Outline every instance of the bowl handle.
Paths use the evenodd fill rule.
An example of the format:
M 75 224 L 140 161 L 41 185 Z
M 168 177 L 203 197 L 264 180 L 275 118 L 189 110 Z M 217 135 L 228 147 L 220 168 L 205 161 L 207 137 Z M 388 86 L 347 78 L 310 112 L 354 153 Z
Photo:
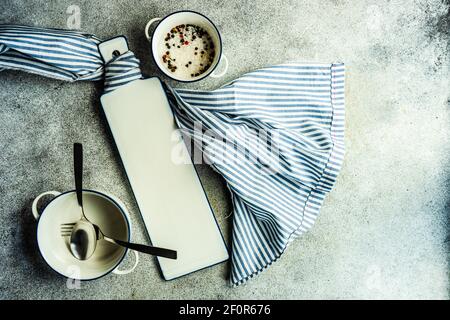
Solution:
M 219 62 L 219 67 L 222 63 L 223 61 L 224 65 L 223 69 L 220 73 L 216 73 L 216 70 L 215 70 L 209 75 L 213 78 L 219 78 L 223 76 L 227 73 L 229 65 L 227 57 L 223 54 L 222 55 L 221 59 Z
M 137 266 L 139 262 L 139 257 L 138 252 L 134 251 L 133 251 L 135 255 L 135 262 L 133 266 L 129 269 L 125 270 L 119 270 L 119 265 L 111 272 L 118 275 L 123 275 L 131 273 Z M 117 197 L 106 192 L 102 191 L 102 193 L 103 193 L 114 200 L 122 209 L 125 214 L 126 218 L 129 219 L 128 212 L 124 203 L 118 198 Z
M 151 40 L 151 36 L 149 34 L 149 29 L 150 27 L 153 23 L 158 21 L 162 19 L 160 18 L 154 18 L 150 20 L 147 24 L 145 28 L 145 34 L 146 38 L 150 41 Z
M 50 195 L 57 196 L 61 194 L 61 192 L 55 191 L 46 191 L 48 192 L 44 192 L 39 195 L 33 200 L 32 207 L 32 213 L 35 219 L 38 220 L 40 216 L 40 214 L 38 211 L 37 206 L 39 202 L 39 201 L 43 196 Z
M 138 252 L 134 251 L 132 251 L 135 255 L 135 262 L 133 266 L 129 269 L 125 270 L 119 270 L 119 266 L 115 268 L 112 272 L 113 273 L 119 275 L 125 275 L 131 273 L 137 266 L 139 262 L 139 256 Z

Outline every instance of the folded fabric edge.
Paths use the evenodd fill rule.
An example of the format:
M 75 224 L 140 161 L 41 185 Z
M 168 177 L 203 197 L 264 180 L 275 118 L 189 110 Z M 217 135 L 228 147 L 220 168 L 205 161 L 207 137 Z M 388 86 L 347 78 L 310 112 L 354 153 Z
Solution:
M 334 185 L 338 174 L 342 165 L 345 150 L 344 145 L 345 106 L 344 98 L 345 82 L 345 63 L 338 62 L 330 64 L 331 73 L 330 77 L 331 83 L 330 90 L 332 113 L 332 119 L 330 129 L 330 133 L 333 144 L 327 163 L 323 172 L 318 181 L 316 189 L 312 190 L 305 203 L 303 219 L 300 225 L 290 235 L 284 248 L 277 257 L 261 268 L 237 281 L 233 282 L 231 275 L 230 278 L 230 283 L 233 288 L 243 284 L 259 274 L 281 258 L 290 243 L 303 233 L 309 230 L 313 225 L 318 215 L 326 195 Z
M 91 67 L 80 71 L 71 71 L 69 66 L 70 62 L 62 61 L 66 64 L 65 68 L 57 63 L 50 63 L 47 59 L 54 57 L 45 51 L 40 49 L 40 46 L 47 44 L 48 47 L 50 43 L 45 43 L 48 39 L 45 37 L 50 37 L 54 40 L 60 37 L 64 43 L 69 38 L 71 46 L 81 46 L 87 43 L 90 45 L 91 55 L 93 48 L 100 42 L 100 39 L 91 34 L 75 30 L 70 30 L 54 28 L 48 28 L 9 24 L 0 24 L 0 32 L 16 33 L 16 37 L 31 34 L 40 36 L 40 43 L 27 43 L 27 41 L 17 40 L 15 42 L 23 41 L 19 44 L 29 50 L 39 51 L 35 54 L 30 54 L 30 52 L 19 49 L 12 48 L 4 43 L 0 43 L 0 71 L 7 70 L 15 70 L 25 72 L 59 80 L 71 82 L 82 80 L 97 81 L 103 79 L 103 65 L 100 60 L 96 62 L 95 68 Z M 70 55 L 72 50 L 67 49 L 65 54 Z

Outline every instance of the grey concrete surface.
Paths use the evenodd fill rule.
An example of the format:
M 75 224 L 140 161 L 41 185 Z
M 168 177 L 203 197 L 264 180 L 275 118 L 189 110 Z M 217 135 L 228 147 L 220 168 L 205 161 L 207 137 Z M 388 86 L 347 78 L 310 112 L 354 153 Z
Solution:
M 66 28 L 67 6 L 75 4 L 81 8 L 81 29 L 105 39 L 120 34 L 127 35 L 132 49 L 143 62 L 143 71 L 149 75 L 160 75 L 151 60 L 142 29 L 150 18 L 181 9 L 193 9 L 204 13 L 217 23 L 223 35 L 224 50 L 230 61 L 230 70 L 224 79 L 209 79 L 188 87 L 214 88 L 252 69 L 289 60 L 329 62 L 340 60 L 347 64 L 346 91 L 346 158 L 335 188 L 327 198 L 318 221 L 310 233 L 292 244 L 280 261 L 243 286 L 231 289 L 225 280 L 229 266 L 225 263 L 170 282 L 161 279 L 153 258 L 144 256 L 135 272 L 126 276 L 109 275 L 99 280 L 81 284 L 81 290 L 68 289 L 64 279 L 53 273 L 38 254 L 35 240 L 36 224 L 30 213 L 31 200 L 44 190 L 72 190 L 71 151 L 73 141 L 83 142 L 86 150 L 86 185 L 91 188 L 106 190 L 122 199 L 131 211 L 135 241 L 147 241 L 144 231 L 99 104 L 102 85 L 90 83 L 71 84 L 22 73 L 7 71 L 0 74 L 0 299 L 95 299 L 99 298 L 126 299 L 181 298 L 204 299 L 290 299 L 449 298 L 450 133 L 449 82 L 449 0 L 333 1 L 217 1 L 213 0 L 127 1 L 87 1 L 83 0 L 39 1 L 2 0 L 0 4 L 0 22 Z M 228 193 L 221 178 L 205 166 L 199 166 L 200 174 L 220 225 L 228 242 L 232 217 L 227 217 L 231 209 Z

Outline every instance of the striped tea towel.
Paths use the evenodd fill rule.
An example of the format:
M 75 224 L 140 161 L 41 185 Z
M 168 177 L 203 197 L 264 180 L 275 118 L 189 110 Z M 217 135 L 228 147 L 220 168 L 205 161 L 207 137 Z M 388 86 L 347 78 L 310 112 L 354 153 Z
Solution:
M 240 285 L 263 270 L 277 260 L 294 239 L 311 228 L 318 214 L 324 198 L 333 186 L 342 163 L 344 154 L 344 67 L 343 63 L 321 64 L 290 63 L 265 68 L 248 73 L 219 89 L 212 91 L 204 91 L 167 88 L 170 103 L 178 125 L 203 153 L 204 159 L 224 177 L 230 190 L 234 209 L 233 223 L 231 284 Z M 97 48 L 99 41 L 95 36 L 73 31 L 6 25 L 0 26 L 0 69 L 17 69 L 67 81 L 88 80 L 100 80 L 105 73 L 105 91 L 141 77 L 139 62 L 130 51 L 104 66 Z
M 234 209 L 232 241 L 232 266 L 230 280 L 233 285 L 239 285 L 256 275 L 279 258 L 292 240 L 311 228 L 318 214 L 325 196 L 333 186 L 342 163 L 344 154 L 344 67 L 343 63 L 327 64 L 312 64 L 288 63 L 258 70 L 248 73 L 219 89 L 212 91 L 173 89 L 170 101 L 178 124 L 186 135 L 192 138 L 213 168 L 223 176 L 230 190 Z
M 139 66 L 139 61 L 131 51 L 113 59 L 105 67 L 97 46 L 101 41 L 93 35 L 81 32 L 68 30 L 32 27 L 16 25 L 0 25 L 0 70 L 7 69 L 20 70 L 48 77 L 72 82 L 82 80 L 90 81 L 105 80 L 105 92 L 110 91 L 119 86 L 142 77 Z

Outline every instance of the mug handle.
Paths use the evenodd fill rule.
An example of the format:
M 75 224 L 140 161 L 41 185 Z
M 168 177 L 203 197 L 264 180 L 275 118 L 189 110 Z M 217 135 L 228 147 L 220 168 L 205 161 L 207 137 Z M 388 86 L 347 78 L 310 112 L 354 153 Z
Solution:
M 38 211 L 37 206 L 39 202 L 39 201 L 43 196 L 50 195 L 57 196 L 61 194 L 61 192 L 55 191 L 46 191 L 48 192 L 44 192 L 39 195 L 33 200 L 32 207 L 32 213 L 35 219 L 38 220 L 40 216 L 40 214 Z
M 225 75 L 227 72 L 229 65 L 227 57 L 226 57 L 223 53 L 220 61 L 219 64 L 221 64 L 222 60 L 225 64 L 225 66 L 221 73 L 216 73 L 215 70 L 209 75 L 213 78 L 219 78 Z
M 154 18 L 150 20 L 145 27 L 145 32 L 144 30 L 146 38 L 150 41 L 151 40 L 151 36 L 149 34 L 149 29 L 150 27 L 153 23 L 158 21 L 162 19 L 160 18 Z
M 132 251 L 135 255 L 135 262 L 133 266 L 129 269 L 125 270 L 119 270 L 119 266 L 118 266 L 111 272 L 117 275 L 125 275 L 130 273 L 135 270 L 139 262 L 139 255 L 137 251 Z

